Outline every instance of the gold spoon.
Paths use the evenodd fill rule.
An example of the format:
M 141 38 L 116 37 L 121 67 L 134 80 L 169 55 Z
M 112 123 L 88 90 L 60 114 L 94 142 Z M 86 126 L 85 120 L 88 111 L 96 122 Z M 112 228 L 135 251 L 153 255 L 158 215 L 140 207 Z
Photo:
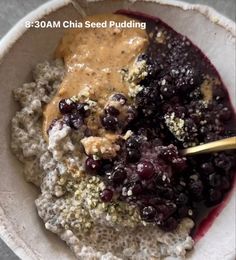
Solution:
M 227 138 L 212 142 L 200 145 L 193 147 L 187 148 L 180 151 L 180 154 L 183 155 L 192 155 L 206 153 L 215 152 L 233 149 L 236 149 L 236 136 L 234 137 Z

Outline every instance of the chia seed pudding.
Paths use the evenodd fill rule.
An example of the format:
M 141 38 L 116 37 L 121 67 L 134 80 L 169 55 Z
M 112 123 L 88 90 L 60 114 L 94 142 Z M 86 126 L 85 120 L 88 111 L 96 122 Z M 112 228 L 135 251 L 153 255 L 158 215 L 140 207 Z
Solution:
M 194 241 L 192 236 L 201 217 L 206 216 L 208 211 L 222 201 L 232 185 L 234 176 L 236 153 L 231 151 L 185 157 L 180 155 L 179 150 L 233 135 L 236 128 L 235 114 L 231 106 L 228 94 L 215 68 L 196 46 L 187 38 L 179 34 L 160 20 L 122 11 L 117 14 L 110 14 L 85 17 L 91 21 L 129 21 L 135 19 L 145 21 L 147 25 L 147 30 L 110 28 L 104 29 L 83 29 L 71 30 L 66 33 L 56 50 L 56 61 L 39 63 L 33 71 L 33 82 L 25 84 L 14 91 L 14 97 L 21 107 L 12 120 L 12 150 L 23 164 L 26 179 L 40 188 L 41 192 L 36 201 L 37 210 L 47 229 L 59 235 L 71 248 L 78 259 L 164 259 L 168 257 L 184 259 L 188 250 L 193 249 Z

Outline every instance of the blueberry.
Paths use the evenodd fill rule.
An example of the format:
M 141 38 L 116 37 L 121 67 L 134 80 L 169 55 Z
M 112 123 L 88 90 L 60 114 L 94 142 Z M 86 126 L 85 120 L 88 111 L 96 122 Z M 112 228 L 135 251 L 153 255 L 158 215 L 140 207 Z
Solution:
M 173 106 L 169 103 L 164 103 L 162 107 L 162 110 L 164 114 L 169 114 L 175 111 L 173 111 Z
M 177 213 L 180 218 L 184 218 L 188 216 L 188 214 L 189 208 L 184 206 L 181 206 L 183 207 L 178 208 Z
M 195 130 L 193 129 L 197 129 L 196 125 L 193 120 L 194 119 L 189 118 L 185 120 L 185 125 L 191 132 Z
M 196 125 L 199 125 L 201 121 L 201 116 L 200 115 L 196 113 L 192 113 L 190 116 L 193 121 Z M 205 133 L 205 130 L 208 128 L 204 126 L 205 127 L 201 127 L 200 130 L 201 133 Z
M 155 171 L 154 167 L 152 163 L 147 161 L 143 161 L 145 162 L 141 162 L 137 164 L 137 172 L 141 179 L 145 179 L 144 180 L 152 178 L 155 172 Z
M 195 67 L 194 67 L 189 63 L 187 63 L 179 68 L 180 73 L 179 73 L 177 78 L 175 81 L 175 83 L 176 87 L 180 88 L 183 92 L 184 94 L 184 91 L 191 89 L 202 82 L 202 78 L 201 73 L 199 68 Z
M 157 213 L 156 209 L 155 208 L 155 207 L 148 205 L 150 206 L 144 206 L 146 207 L 142 208 L 141 213 L 141 218 L 146 221 L 153 221 Z
M 132 185 L 130 189 L 132 190 L 132 194 L 135 196 L 136 196 L 142 193 L 143 192 L 143 188 L 141 183 L 137 182 L 133 184 Z
M 111 172 L 113 167 L 113 165 L 112 161 L 108 160 L 102 160 L 101 170 L 99 171 L 99 175 L 104 175 Z
M 215 100 L 220 101 L 221 101 L 226 98 L 227 98 L 227 94 L 226 91 L 225 91 L 223 86 L 214 86 L 213 95 L 215 99 Z
M 161 158 L 169 162 L 173 162 L 174 158 L 175 160 L 177 156 L 178 158 L 178 153 L 177 149 L 174 145 L 170 145 L 168 146 L 163 146 L 159 148 L 160 150 L 160 154 Z
M 214 168 L 213 164 L 210 162 L 205 162 L 207 163 L 203 163 L 201 166 L 202 171 L 203 169 L 203 173 L 207 175 L 214 172 L 215 169 Z
M 76 130 L 80 129 L 81 127 L 84 123 L 83 118 L 81 117 L 74 117 L 76 118 L 71 117 L 70 122 L 71 129 L 72 128 Z
M 63 120 L 67 126 L 71 126 L 71 114 L 66 114 L 63 116 Z
M 189 199 L 188 200 L 188 196 L 184 193 L 180 193 L 177 198 L 176 201 L 177 204 L 180 205 L 186 205 L 187 204 Z
M 112 131 L 116 131 L 118 127 L 118 119 L 115 117 L 110 115 L 106 115 L 101 118 L 101 122 L 103 126 L 106 130 Z
M 209 195 L 207 203 L 209 206 L 213 206 L 221 202 L 222 198 L 222 194 L 220 190 L 218 188 L 216 189 L 210 189 L 209 191 Z
M 118 116 L 120 113 L 120 111 L 116 108 L 113 106 L 108 106 L 107 108 L 106 106 L 105 112 L 110 115 L 114 116 Z
M 169 85 L 164 85 L 166 86 L 161 86 L 160 91 L 163 96 L 167 98 L 173 97 L 175 95 L 176 91 L 176 90 L 175 86 Z
M 127 99 L 124 95 L 120 93 L 117 93 L 112 96 L 112 100 L 120 102 L 122 105 L 126 104 L 127 100 Z
M 125 144 L 127 148 L 136 149 L 138 149 L 140 146 L 140 144 L 138 140 L 137 136 L 130 136 L 132 137 L 128 138 Z
M 215 165 L 219 168 L 225 171 L 229 171 L 231 169 L 232 165 L 232 163 L 229 157 L 228 157 L 224 154 L 222 153 L 218 155 L 215 159 Z
M 174 112 L 176 117 L 181 118 L 183 118 L 186 113 L 186 111 L 185 107 L 179 105 L 175 105 L 174 109 L 173 107 L 173 112 Z
M 168 188 L 163 189 L 165 190 L 163 194 L 162 193 L 162 197 L 166 199 L 171 200 L 174 198 L 174 192 L 172 188 L 166 187 Z
M 155 181 L 151 180 L 152 181 L 143 180 L 142 183 L 143 187 L 150 193 L 148 194 L 152 194 L 156 193 L 156 185 Z
M 105 189 L 101 192 L 100 197 L 103 202 L 110 202 L 112 200 L 113 196 L 113 191 L 110 189 L 107 188 Z
M 101 168 L 101 161 L 99 160 L 94 160 L 94 159 L 89 157 L 89 158 L 86 159 L 85 163 L 85 167 L 86 171 L 90 174 L 98 174 L 98 173 Z
M 223 176 L 221 180 L 222 184 L 221 182 L 221 189 L 225 191 L 229 190 L 231 186 L 231 183 L 227 177 Z
M 174 168 L 177 172 L 181 172 L 185 170 L 187 167 L 186 159 L 184 158 L 177 158 L 173 160 L 172 163 L 172 164 Z
M 214 173 L 210 175 L 209 178 L 209 182 L 210 186 L 215 187 L 219 187 L 221 184 L 221 176 L 218 174 Z
M 111 175 L 111 180 L 115 186 L 119 185 L 123 183 L 127 176 L 126 170 L 125 170 L 123 166 L 119 167 L 116 167 L 113 171 Z
M 203 190 L 203 185 L 201 180 L 197 180 L 195 181 L 191 181 L 189 184 L 189 191 L 193 198 L 197 200 L 201 199 Z
M 127 112 L 127 123 L 129 123 L 133 121 L 136 117 L 137 116 L 137 112 L 136 109 L 130 106 L 129 105 Z
M 161 223 L 160 228 L 165 231 L 168 232 L 175 230 L 177 228 L 178 224 L 177 220 L 173 217 L 171 217 Z
M 76 109 L 80 115 L 84 117 L 88 117 L 90 113 L 90 109 L 88 104 L 86 103 L 79 103 L 76 105 Z
M 232 114 L 231 110 L 227 107 L 222 107 L 224 108 L 219 110 L 219 114 L 218 115 L 220 120 L 225 121 L 227 121 L 231 119 Z
M 59 109 L 60 113 L 64 115 L 65 114 L 71 113 L 76 107 L 76 104 L 70 100 L 68 99 L 62 99 L 61 101 L 60 99 L 59 105 Z
M 128 149 L 127 152 L 126 160 L 131 163 L 134 163 L 140 160 L 141 156 L 141 152 L 138 150 L 132 149 Z
M 71 114 L 65 114 L 63 117 L 63 121 L 64 121 L 66 125 L 70 126 L 72 128 L 77 130 L 80 129 L 81 126 L 84 125 L 84 120 L 81 116 L 77 111 L 73 111 L 73 113 Z
M 165 204 L 156 206 L 157 211 L 162 214 L 162 218 L 163 220 L 168 218 L 175 212 L 177 208 L 175 204 L 174 203 L 170 203 L 167 205 L 168 204 L 164 205 Z
M 204 125 L 205 126 L 201 126 L 200 129 L 200 133 L 204 135 L 205 137 L 209 131 L 209 130 L 208 126 Z
M 145 86 L 136 96 L 136 103 L 138 107 L 139 110 L 141 110 L 143 115 L 148 118 L 152 116 L 157 114 L 158 110 L 158 103 L 161 103 L 160 93 L 159 92 L 159 88 L 156 86 L 157 82 L 153 82 L 154 87 L 153 85 Z
M 142 60 L 147 61 L 149 57 L 148 56 L 146 53 L 143 53 L 139 54 L 139 55 L 137 59 L 139 61 L 144 61 Z

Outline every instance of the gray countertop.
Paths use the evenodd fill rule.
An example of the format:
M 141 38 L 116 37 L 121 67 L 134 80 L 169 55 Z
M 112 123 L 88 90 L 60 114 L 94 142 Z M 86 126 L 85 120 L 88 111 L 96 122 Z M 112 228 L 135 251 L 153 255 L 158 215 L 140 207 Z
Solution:
M 34 9 L 40 5 L 48 1 L 49 0 L 0 0 L 0 38 L 21 18 Z M 187 0 L 187 2 L 204 4 L 209 5 L 213 7 L 220 12 L 235 21 L 236 19 L 236 7 L 235 0 Z M 5 244 L 0 238 L 0 260 L 15 260 L 19 259 Z

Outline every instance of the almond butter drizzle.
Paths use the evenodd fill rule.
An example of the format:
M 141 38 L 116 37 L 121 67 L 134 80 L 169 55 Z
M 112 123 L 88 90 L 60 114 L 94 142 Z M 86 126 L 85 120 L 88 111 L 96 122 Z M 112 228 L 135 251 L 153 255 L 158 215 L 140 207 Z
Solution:
M 83 28 L 70 30 L 65 34 L 56 50 L 56 57 L 64 59 L 66 69 L 66 75 L 58 91 L 52 100 L 45 108 L 44 113 L 43 131 L 45 135 L 52 120 L 60 116 L 58 105 L 59 101 L 64 98 L 69 98 L 82 92 L 89 96 L 88 98 L 97 102 L 98 110 L 104 107 L 108 97 L 113 93 L 118 92 L 128 94 L 128 87 L 122 79 L 121 69 L 129 67 L 140 53 L 143 52 L 147 44 L 147 36 L 146 31 L 138 28 L 127 29 L 109 28 Z M 86 17 L 86 20 L 97 22 L 110 21 L 123 22 L 124 20 L 129 21 L 133 19 L 120 15 L 106 14 Z M 91 119 L 91 125 L 97 124 L 95 117 Z

